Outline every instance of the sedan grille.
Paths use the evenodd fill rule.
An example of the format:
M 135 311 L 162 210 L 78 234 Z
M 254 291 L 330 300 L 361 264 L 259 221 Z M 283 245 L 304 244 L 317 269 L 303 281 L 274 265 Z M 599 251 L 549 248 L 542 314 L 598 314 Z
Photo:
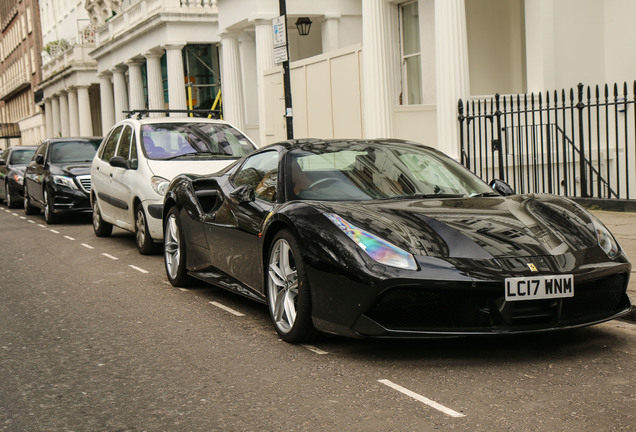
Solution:
M 77 176 L 76 178 L 82 189 L 84 191 L 87 193 L 91 193 L 91 176 L 89 175 L 83 175 L 81 176 Z

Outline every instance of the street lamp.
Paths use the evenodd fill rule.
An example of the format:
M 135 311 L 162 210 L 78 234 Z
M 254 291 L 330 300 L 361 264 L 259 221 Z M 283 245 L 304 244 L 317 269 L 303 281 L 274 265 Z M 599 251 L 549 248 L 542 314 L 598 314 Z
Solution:
M 295 24 L 298 30 L 300 36 L 307 36 L 309 33 L 312 22 L 309 17 L 299 17 L 296 22 Z

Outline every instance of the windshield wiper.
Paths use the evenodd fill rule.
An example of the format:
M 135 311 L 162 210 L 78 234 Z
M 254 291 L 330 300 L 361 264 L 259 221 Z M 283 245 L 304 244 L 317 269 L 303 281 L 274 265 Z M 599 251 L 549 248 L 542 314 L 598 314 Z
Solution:
M 461 198 L 466 196 L 462 194 L 454 194 L 440 193 L 438 194 L 422 194 L 406 195 L 387 197 L 381 198 L 386 200 L 395 199 L 400 199 L 404 200 L 409 199 L 425 199 L 448 198 Z
M 205 156 L 211 156 L 209 155 L 219 156 L 221 156 L 217 154 L 212 152 L 189 152 L 191 153 L 186 153 L 180 154 L 165 158 L 161 158 L 161 160 L 172 160 L 180 158 L 196 156 L 202 155 Z
M 483 193 L 474 193 L 470 195 L 471 198 L 476 197 L 498 197 L 502 196 L 497 193 L 493 192 L 485 192 Z

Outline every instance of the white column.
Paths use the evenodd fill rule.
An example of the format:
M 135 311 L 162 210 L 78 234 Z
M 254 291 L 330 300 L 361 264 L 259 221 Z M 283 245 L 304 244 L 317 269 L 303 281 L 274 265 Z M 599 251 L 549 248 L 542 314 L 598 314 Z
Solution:
M 85 85 L 77 87 L 79 118 L 79 134 L 82 136 L 94 136 L 92 121 L 92 112 L 90 104 L 89 91 L 89 86 Z M 104 133 L 108 131 L 105 129 Z
M 187 109 L 186 101 L 185 82 L 185 76 L 183 62 L 182 49 L 186 44 L 171 44 L 164 47 L 166 51 L 167 61 L 168 95 L 170 110 L 183 110 Z M 185 113 L 170 115 L 177 117 L 185 117 Z
M 339 48 L 339 23 L 340 15 L 325 15 L 325 20 L 321 23 L 322 45 L 322 51 L 326 53 L 335 50 Z
M 389 138 L 392 134 L 392 114 L 393 102 L 392 98 L 393 78 L 391 61 L 392 57 L 390 42 L 393 38 L 390 32 L 391 28 L 389 20 L 390 10 L 386 0 L 362 0 L 363 40 L 364 55 L 362 65 L 363 96 L 364 138 Z
M 161 67 L 161 58 L 163 54 L 163 50 L 158 51 L 152 50 L 143 54 L 147 62 L 147 75 L 148 97 L 149 110 L 159 110 L 165 108 Z M 157 114 L 153 114 L 150 116 L 160 116 Z
M 80 136 L 79 125 L 78 100 L 77 97 L 77 88 L 68 88 L 68 98 L 69 120 L 69 136 Z
M 221 61 L 222 71 L 223 118 L 241 130 L 245 130 L 245 109 L 243 95 L 242 79 L 238 38 L 238 34 L 221 34 L 222 54 Z
M 132 59 L 125 62 L 128 67 L 129 79 L 129 106 L 131 110 L 140 109 L 144 109 L 145 107 L 144 86 L 141 67 L 144 63 L 144 60 Z
M 52 126 L 53 124 L 52 133 L 52 137 L 56 138 L 60 136 L 61 131 L 60 114 L 60 110 L 59 95 L 55 95 L 52 99 Z
M 106 134 L 110 128 L 114 125 L 115 122 L 114 107 L 113 88 L 111 80 L 111 73 L 100 73 L 98 76 L 100 80 L 101 115 L 102 125 L 102 134 Z
M 457 114 L 457 107 L 458 99 L 464 99 L 470 96 L 466 27 L 464 0 L 435 0 L 435 36 L 436 64 L 437 122 L 438 131 L 437 135 L 438 149 L 454 158 L 459 160 L 459 140 Z
M 48 97 L 45 101 L 45 130 L 46 138 L 53 137 L 53 115 L 52 100 Z
M 128 110 L 128 96 L 125 75 L 125 67 L 116 67 L 112 69 L 113 77 L 114 100 L 115 112 L 115 120 L 118 121 L 123 120 L 127 115 L 122 112 Z
M 262 146 L 266 144 L 266 107 L 264 81 L 264 71 L 272 68 L 276 66 L 273 54 L 273 30 L 271 20 L 256 20 L 255 25 L 256 59 L 257 63 L 257 88 L 259 121 L 259 145 Z M 282 121 L 285 112 L 274 113 L 274 117 Z
M 68 94 L 65 92 L 61 92 L 59 99 L 60 120 L 61 130 L 61 137 L 69 137 L 70 135 L 69 115 L 68 98 Z

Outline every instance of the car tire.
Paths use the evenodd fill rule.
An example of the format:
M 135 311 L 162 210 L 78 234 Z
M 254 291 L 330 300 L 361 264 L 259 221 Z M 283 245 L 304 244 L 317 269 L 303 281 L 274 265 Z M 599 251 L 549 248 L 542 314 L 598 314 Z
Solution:
M 59 220 L 58 216 L 54 212 L 54 206 L 50 196 L 45 185 L 44 192 L 44 217 L 47 224 L 56 224 Z
M 142 255 L 150 255 L 157 252 L 157 247 L 149 234 L 149 231 L 144 210 L 142 205 L 138 204 L 135 209 L 135 237 L 138 250 Z
M 109 237 L 112 233 L 113 225 L 103 220 L 101 214 L 98 203 L 96 197 L 93 200 L 93 210 L 92 219 L 94 232 L 97 237 Z
M 16 206 L 16 204 L 14 200 L 12 200 L 10 192 L 10 189 L 8 184 L 5 184 L 5 193 L 6 197 L 5 198 L 5 202 L 8 208 L 15 208 Z
M 170 283 L 176 287 L 184 287 L 192 285 L 194 278 L 188 274 L 186 267 L 186 247 L 177 207 L 173 205 L 168 212 L 164 224 L 164 262 L 167 276 Z
M 318 335 L 312 323 L 311 312 L 311 293 L 297 241 L 290 231 L 282 230 L 273 238 L 266 262 L 266 284 L 268 308 L 275 328 L 280 338 L 287 342 L 309 342 Z
M 36 207 L 32 205 L 30 199 L 27 189 L 25 185 L 24 194 L 24 211 L 26 215 L 33 215 L 38 214 L 40 210 Z

